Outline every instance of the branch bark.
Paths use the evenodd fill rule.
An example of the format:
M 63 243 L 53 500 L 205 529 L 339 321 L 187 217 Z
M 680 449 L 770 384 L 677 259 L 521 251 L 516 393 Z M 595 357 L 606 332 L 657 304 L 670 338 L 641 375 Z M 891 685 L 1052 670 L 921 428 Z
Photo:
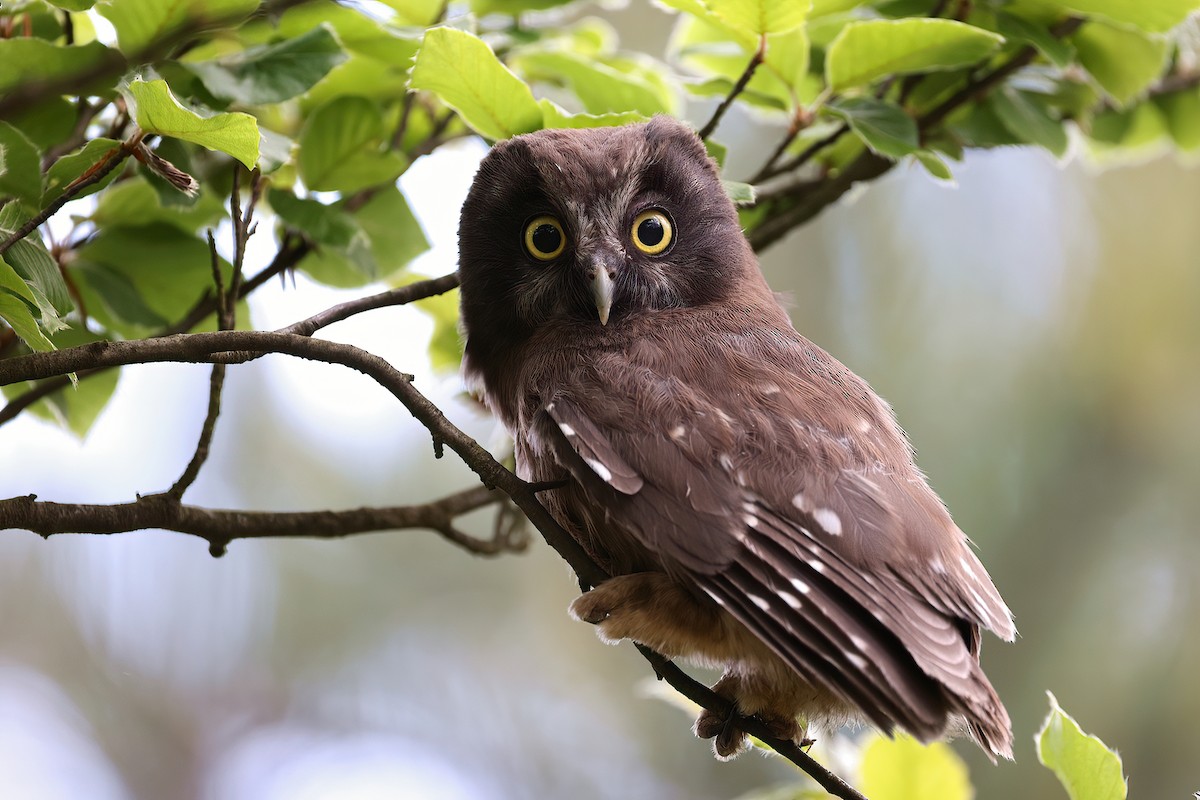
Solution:
M 181 503 L 168 493 L 140 496 L 134 502 L 119 504 L 69 504 L 40 501 L 34 495 L 0 499 L 0 529 L 15 528 L 32 531 L 46 538 L 52 535 L 74 533 L 115 534 L 156 528 L 194 535 L 221 549 L 232 540 L 283 537 L 338 538 L 356 534 L 398 529 L 421 528 L 432 530 L 468 552 L 488 556 L 525 550 L 528 538 L 501 533 L 492 539 L 480 539 L 464 533 L 454 526 L 456 517 L 501 501 L 504 495 L 481 486 L 446 496 L 439 500 L 417 505 L 362 508 L 338 511 L 286 512 L 262 512 L 203 508 Z
M 541 505 L 536 493 L 549 487 L 528 484 L 495 460 L 487 450 L 453 424 L 412 383 L 412 376 L 402 373 L 382 358 L 350 345 L 331 342 L 294 333 L 247 331 L 218 331 L 122 342 L 99 342 L 64 350 L 41 353 L 0 361 L 0 385 L 70 373 L 85 366 L 108 367 L 144 363 L 174 362 L 205 363 L 229 354 L 249 352 L 278 353 L 345 366 L 367 375 L 394 395 L 431 434 L 435 441 L 449 447 L 474 471 L 488 490 L 498 488 L 508 496 L 577 575 L 582 589 L 598 585 L 609 577 Z M 739 719 L 739 723 L 796 765 L 842 800 L 866 800 L 792 743 L 773 739 L 757 719 Z M 660 677 L 686 696 L 718 712 L 729 713 L 729 703 L 656 652 L 639 648 Z M 20 514 L 40 514 L 61 519 L 77 515 L 110 513 L 91 507 L 39 504 L 29 497 L 0 501 L 0 527 L 11 527 Z M 215 553 L 222 551 L 225 540 L 215 537 L 209 540 Z M 152 505 L 160 501 L 141 498 Z

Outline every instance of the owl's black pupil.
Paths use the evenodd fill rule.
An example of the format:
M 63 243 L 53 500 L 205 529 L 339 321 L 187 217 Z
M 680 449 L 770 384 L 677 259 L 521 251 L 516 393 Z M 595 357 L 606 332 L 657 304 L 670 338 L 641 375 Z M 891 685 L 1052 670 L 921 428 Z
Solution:
M 562 235 L 559 229 L 553 225 L 548 223 L 544 223 L 536 227 L 531 237 L 532 245 L 540 252 L 546 254 L 555 252 L 558 248 L 562 240 Z
M 659 244 L 663 240 L 665 233 L 662 223 L 657 217 L 649 217 L 641 222 L 638 227 L 638 239 L 645 245 L 649 247 L 653 247 Z

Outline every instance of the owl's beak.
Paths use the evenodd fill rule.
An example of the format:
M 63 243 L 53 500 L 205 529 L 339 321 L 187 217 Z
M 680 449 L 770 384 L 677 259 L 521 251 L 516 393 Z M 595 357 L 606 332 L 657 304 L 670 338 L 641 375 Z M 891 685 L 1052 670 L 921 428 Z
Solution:
M 601 324 L 606 325 L 608 320 L 613 299 L 614 285 L 606 269 L 600 266 L 595 271 L 592 280 L 592 291 Z

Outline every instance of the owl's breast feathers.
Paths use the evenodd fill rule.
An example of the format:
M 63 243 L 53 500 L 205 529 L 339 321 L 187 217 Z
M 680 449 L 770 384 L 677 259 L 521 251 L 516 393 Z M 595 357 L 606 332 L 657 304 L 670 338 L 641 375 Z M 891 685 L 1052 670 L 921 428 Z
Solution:
M 832 690 L 886 731 L 898 725 L 924 740 L 943 734 L 949 714 L 961 714 L 980 743 L 999 756 L 1012 754 L 1008 717 L 978 664 L 980 625 L 1011 641 L 1015 633 L 1010 613 L 961 532 L 913 463 L 911 450 L 888 408 L 861 379 L 793 330 L 782 315 L 736 313 L 726 309 L 679 309 L 645 316 L 599 334 L 549 328 L 528 341 L 518 373 L 489 389 L 489 400 L 514 431 L 523 472 L 542 479 L 571 473 L 577 484 L 548 504 L 614 572 L 659 568 L 720 604 L 811 684 Z

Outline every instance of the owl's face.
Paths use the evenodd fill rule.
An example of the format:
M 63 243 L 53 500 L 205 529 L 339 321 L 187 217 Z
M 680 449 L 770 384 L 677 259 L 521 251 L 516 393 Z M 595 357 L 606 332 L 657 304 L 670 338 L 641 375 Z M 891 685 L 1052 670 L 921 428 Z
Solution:
M 460 227 L 460 266 L 464 323 L 468 336 L 483 330 L 519 337 L 550 322 L 581 326 L 620 326 L 629 315 L 717 302 L 726 298 L 753 258 L 742 235 L 735 210 L 722 189 L 715 166 L 694 133 L 675 120 L 661 116 L 648 123 L 615 128 L 541 131 L 499 143 L 485 158 L 463 208 Z

